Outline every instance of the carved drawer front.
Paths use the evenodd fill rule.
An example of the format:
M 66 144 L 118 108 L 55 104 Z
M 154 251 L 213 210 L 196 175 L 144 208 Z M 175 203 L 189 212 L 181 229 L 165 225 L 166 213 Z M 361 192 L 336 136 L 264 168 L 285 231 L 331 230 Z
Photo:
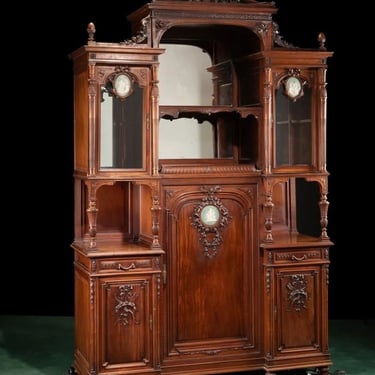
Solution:
M 148 271 L 156 270 L 157 268 L 155 258 L 147 257 L 143 257 L 139 258 L 120 258 L 102 259 L 98 259 L 93 262 L 92 266 L 93 272 L 102 273 L 119 273 L 117 274 L 135 273 L 139 271 L 143 272 Z
M 270 263 L 277 264 L 283 264 L 316 263 L 324 262 L 328 261 L 328 248 L 295 248 L 297 249 L 285 250 L 273 250 L 268 253 L 268 259 Z

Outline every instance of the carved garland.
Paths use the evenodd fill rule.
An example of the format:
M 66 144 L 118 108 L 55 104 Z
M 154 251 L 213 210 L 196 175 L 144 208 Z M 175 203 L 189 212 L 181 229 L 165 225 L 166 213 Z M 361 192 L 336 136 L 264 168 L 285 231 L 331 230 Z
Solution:
M 290 280 L 286 286 L 288 290 L 288 300 L 290 305 L 294 310 L 298 312 L 304 309 L 306 309 L 306 305 L 308 297 L 307 288 L 307 282 L 303 274 L 296 274 L 290 276 Z
M 119 287 L 119 293 L 116 297 L 117 303 L 115 307 L 115 313 L 118 314 L 118 322 L 126 326 L 130 325 L 130 321 L 134 321 L 134 324 L 139 324 L 139 322 L 136 318 L 137 308 L 135 301 L 138 296 L 131 285 L 123 285 Z
M 191 225 L 198 230 L 200 236 L 199 240 L 203 246 L 204 255 L 210 259 L 216 256 L 218 251 L 219 246 L 223 243 L 223 238 L 222 233 L 224 228 L 229 224 L 231 217 L 226 207 L 222 204 L 220 199 L 216 195 L 216 193 L 222 190 L 217 186 L 213 188 L 204 187 L 202 190 L 207 192 L 207 197 L 202 198 L 201 202 L 195 208 L 193 214 L 190 218 L 192 222 Z

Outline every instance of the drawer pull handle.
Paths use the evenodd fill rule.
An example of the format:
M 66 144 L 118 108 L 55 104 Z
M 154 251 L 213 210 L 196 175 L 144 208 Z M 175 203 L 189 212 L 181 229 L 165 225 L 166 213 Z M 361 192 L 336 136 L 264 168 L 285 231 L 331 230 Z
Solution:
M 137 268 L 136 267 L 134 263 L 132 263 L 127 267 L 125 267 L 120 264 L 118 264 L 118 270 L 127 271 L 131 269 Z
M 292 260 L 297 261 L 302 261 L 306 259 L 307 259 L 307 257 L 305 253 L 301 258 L 297 257 L 294 255 L 292 256 Z

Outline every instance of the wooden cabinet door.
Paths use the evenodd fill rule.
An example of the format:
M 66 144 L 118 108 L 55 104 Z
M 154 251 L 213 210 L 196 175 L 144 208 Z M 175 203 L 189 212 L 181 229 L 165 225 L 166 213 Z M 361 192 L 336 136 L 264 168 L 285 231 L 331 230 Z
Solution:
M 168 267 L 167 294 L 168 299 L 164 330 L 168 339 L 165 341 L 163 367 L 189 365 L 191 372 L 196 365 L 202 370 L 202 363 L 209 366 L 216 362 L 221 362 L 226 358 L 231 358 L 232 363 L 225 366 L 249 363 L 251 356 L 259 352 L 259 333 L 262 326 L 259 314 L 260 299 L 259 272 L 259 262 L 257 244 L 257 184 L 252 184 L 214 187 L 186 186 L 166 186 L 164 192 L 167 211 L 166 254 Z M 204 225 L 201 213 L 208 213 L 207 217 L 215 222 L 215 214 L 210 214 L 211 208 L 219 214 L 215 225 L 208 220 L 208 225 Z
M 133 275 L 125 278 L 106 277 L 99 279 L 98 286 L 99 298 L 97 308 L 97 320 L 98 331 L 97 350 L 99 361 L 98 365 L 100 374 L 110 373 L 123 374 L 134 374 L 134 372 L 143 370 L 142 374 L 153 366 L 153 354 L 152 339 L 153 321 L 158 319 L 153 315 L 156 310 L 153 305 L 153 292 L 155 288 L 154 275 Z
M 285 267 L 275 267 L 274 272 L 274 284 L 275 282 L 273 305 L 274 315 L 273 342 L 272 349 L 274 361 L 269 362 L 277 366 L 293 365 L 303 367 L 321 366 L 325 368 L 331 364 L 328 347 L 328 259 L 323 259 L 313 265 L 313 258 L 315 254 L 326 254 L 327 251 L 318 249 L 304 252 L 306 261 L 302 261 L 300 266 L 285 265 Z M 284 254 L 288 254 L 287 250 Z
M 263 244 L 264 248 L 265 282 L 264 300 L 265 304 L 264 316 L 266 321 L 264 337 L 265 341 L 266 367 L 269 371 L 277 371 L 286 370 L 291 367 L 298 368 L 320 367 L 323 374 L 331 364 L 328 346 L 328 282 L 329 260 L 329 246 L 312 246 L 312 241 L 307 241 L 303 247 L 300 242 L 298 247 L 285 242 L 283 248 L 278 244 Z
M 277 269 L 275 272 L 276 294 L 276 303 L 275 308 L 276 314 L 275 345 L 276 355 L 291 355 L 289 354 L 316 352 L 321 350 L 321 313 L 322 303 L 321 296 L 322 280 L 321 267 L 317 266 L 310 266 L 302 269 L 294 268 Z

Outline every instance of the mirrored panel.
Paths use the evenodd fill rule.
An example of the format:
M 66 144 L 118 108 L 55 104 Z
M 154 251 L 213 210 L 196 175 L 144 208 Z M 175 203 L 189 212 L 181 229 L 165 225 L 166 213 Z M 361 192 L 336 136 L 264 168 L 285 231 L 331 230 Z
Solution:
M 211 64 L 210 56 L 197 46 L 166 44 L 159 45 L 166 51 L 160 56 L 159 77 L 159 104 L 167 106 L 212 106 L 213 92 L 212 76 L 208 69 Z M 178 119 L 159 119 L 159 158 L 166 159 L 209 158 L 214 158 L 215 143 L 213 125 L 207 121 L 199 123 L 195 118 L 180 118 Z
M 165 49 L 165 53 L 159 56 L 160 63 L 159 68 L 159 105 L 195 105 L 199 106 L 212 105 L 213 95 L 213 90 L 212 75 L 208 70 L 211 65 L 211 60 L 208 54 L 201 49 L 195 46 L 167 44 L 161 44 L 160 47 Z
M 200 123 L 194 119 L 188 119 L 182 118 L 171 121 L 162 119 L 159 124 L 159 135 L 160 139 L 159 146 L 159 158 L 164 159 L 180 159 L 209 158 L 214 158 L 215 143 L 214 142 L 214 129 L 212 124 L 207 121 Z
M 100 169 L 139 169 L 143 167 L 143 89 L 135 82 L 133 85 L 131 94 L 126 97 L 116 96 L 109 90 L 105 87 L 102 87 L 102 94 L 100 108 Z M 123 82 L 119 80 L 119 91 Z

